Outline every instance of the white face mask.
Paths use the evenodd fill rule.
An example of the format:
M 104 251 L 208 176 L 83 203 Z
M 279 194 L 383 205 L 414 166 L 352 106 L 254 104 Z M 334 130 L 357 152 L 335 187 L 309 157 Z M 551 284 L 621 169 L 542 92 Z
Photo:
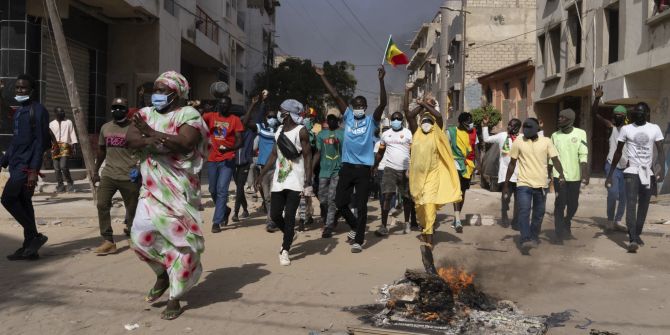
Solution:
M 365 109 L 353 109 L 353 114 L 355 118 L 361 118 L 365 116 Z
M 284 124 L 283 123 L 286 118 L 287 113 L 280 113 L 277 118 L 280 124 Z
M 474 123 L 471 123 L 467 125 L 468 130 L 472 130 L 474 127 Z
M 423 123 L 421 126 L 421 128 L 424 133 L 428 133 L 432 130 L 433 126 L 433 124 L 427 123 Z
M 30 98 L 30 96 L 28 95 L 16 95 L 15 98 L 16 101 L 20 103 L 28 101 Z

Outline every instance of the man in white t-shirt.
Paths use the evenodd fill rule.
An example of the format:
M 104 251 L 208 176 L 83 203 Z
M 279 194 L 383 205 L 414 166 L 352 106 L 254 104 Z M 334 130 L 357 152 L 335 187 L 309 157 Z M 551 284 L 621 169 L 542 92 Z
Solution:
M 498 133 L 492 136 L 489 135 L 488 126 L 488 116 L 482 119 L 482 130 L 484 142 L 488 143 L 497 144 L 499 148 L 499 160 L 498 183 L 504 184 L 510 159 L 510 154 L 512 146 L 518 135 L 522 124 L 520 120 L 515 118 L 509 121 L 507 127 L 507 131 Z M 501 194 L 501 202 L 502 226 L 507 227 L 509 223 L 508 213 L 512 193 L 515 197 L 513 215 L 511 224 L 514 229 L 518 229 L 517 219 L 518 217 L 518 208 L 516 198 L 517 169 L 515 169 L 509 183 L 509 191 L 511 194 Z
M 617 166 L 625 149 L 628 160 L 628 166 L 624 171 L 627 204 L 626 219 L 626 225 L 628 229 L 629 239 L 628 252 L 635 253 L 639 247 L 645 245 L 640 237 L 646 217 L 653 188 L 657 182 L 662 182 L 665 175 L 665 155 L 662 149 L 663 135 L 659 126 L 646 121 L 650 111 L 649 106 L 641 101 L 629 114 L 629 118 L 633 123 L 622 127 L 618 139 L 618 145 L 611 164 Z M 653 170 L 654 143 L 656 144 L 658 155 L 658 160 L 661 164 L 659 173 L 655 174 Z M 609 170 L 606 187 L 611 189 L 612 185 L 613 170 Z
M 382 133 L 379 148 L 375 158 L 375 167 L 378 166 L 381 160 L 385 160 L 385 167 L 381 185 L 381 189 L 383 201 L 382 210 L 382 225 L 375 233 L 379 236 L 384 236 L 388 235 L 387 223 L 391 205 L 391 199 L 396 190 L 403 201 L 404 210 L 406 225 L 413 207 L 409 197 L 409 185 L 407 173 L 409 166 L 410 152 L 410 148 L 412 141 L 412 135 L 411 131 L 403 126 L 404 116 L 400 112 L 396 112 L 391 115 L 390 129 Z

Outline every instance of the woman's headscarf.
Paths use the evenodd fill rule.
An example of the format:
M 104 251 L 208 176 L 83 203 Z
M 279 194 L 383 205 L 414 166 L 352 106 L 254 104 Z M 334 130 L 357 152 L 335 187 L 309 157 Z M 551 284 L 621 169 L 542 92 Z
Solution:
M 189 84 L 185 77 L 181 74 L 175 71 L 167 71 L 162 74 L 157 78 L 155 82 L 157 83 L 159 82 L 165 84 L 167 87 L 176 92 L 179 98 L 187 98 L 190 88 Z

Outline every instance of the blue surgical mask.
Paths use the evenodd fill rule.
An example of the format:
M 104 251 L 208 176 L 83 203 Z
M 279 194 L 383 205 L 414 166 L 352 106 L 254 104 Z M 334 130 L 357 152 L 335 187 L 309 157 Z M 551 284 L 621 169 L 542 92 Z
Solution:
M 22 103 L 27 101 L 31 98 L 30 97 L 29 95 L 16 95 L 15 98 L 16 101 L 20 103 Z
M 400 120 L 392 120 L 390 124 L 391 124 L 391 128 L 394 130 L 398 130 L 402 129 L 402 121 Z
M 355 118 L 359 118 L 359 119 L 365 116 L 365 109 L 353 109 L 353 114 Z
M 168 99 L 170 94 L 164 94 L 154 93 L 151 98 L 152 104 L 156 109 L 156 110 L 160 110 L 164 109 L 167 105 L 169 105 Z
M 269 118 L 268 120 L 267 118 L 267 123 L 271 128 L 275 128 L 278 124 L 278 122 L 277 118 Z

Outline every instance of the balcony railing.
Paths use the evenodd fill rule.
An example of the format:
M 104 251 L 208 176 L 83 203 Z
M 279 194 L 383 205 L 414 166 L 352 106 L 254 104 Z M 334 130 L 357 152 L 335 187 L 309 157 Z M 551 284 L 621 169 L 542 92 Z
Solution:
M 203 9 L 196 5 L 196 28 L 213 41 L 218 44 L 219 40 L 219 28 L 217 24 L 210 16 L 205 13 Z

